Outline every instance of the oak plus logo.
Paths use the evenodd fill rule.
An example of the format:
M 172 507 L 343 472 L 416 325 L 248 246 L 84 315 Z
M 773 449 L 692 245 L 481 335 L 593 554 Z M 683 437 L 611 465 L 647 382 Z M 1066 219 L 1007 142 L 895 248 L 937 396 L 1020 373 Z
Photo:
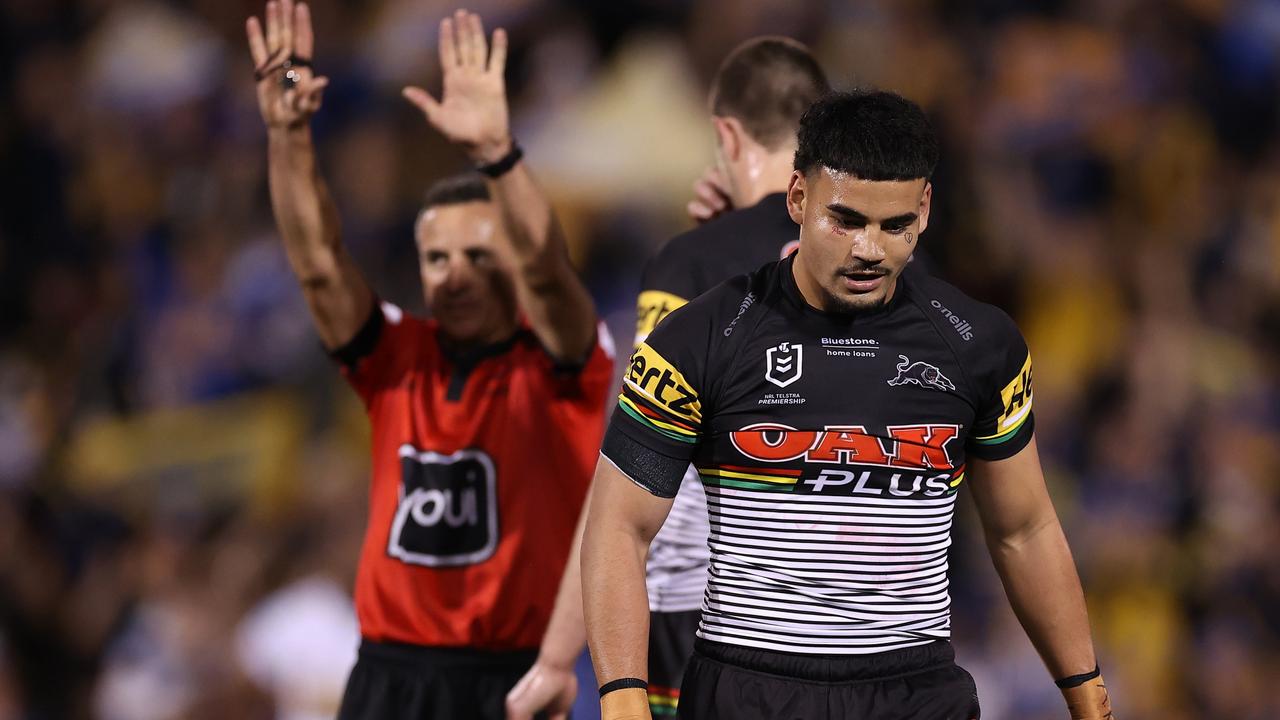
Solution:
M 766 368 L 765 379 L 779 387 L 787 387 L 801 378 L 803 367 L 803 347 L 798 344 L 783 342 L 776 346 L 768 349 L 766 353 Z
M 913 383 L 923 387 L 946 391 L 955 391 L 955 386 L 936 366 L 923 362 L 912 362 L 904 355 L 899 354 L 901 361 L 896 367 L 897 375 L 886 382 L 892 386 L 898 386 Z
M 485 452 L 477 449 L 463 450 L 447 455 L 418 450 L 407 443 L 399 451 L 402 473 L 399 503 L 388 542 L 388 554 L 407 563 L 432 567 L 444 567 L 475 564 L 488 559 L 495 551 L 498 541 L 496 477 L 493 461 Z

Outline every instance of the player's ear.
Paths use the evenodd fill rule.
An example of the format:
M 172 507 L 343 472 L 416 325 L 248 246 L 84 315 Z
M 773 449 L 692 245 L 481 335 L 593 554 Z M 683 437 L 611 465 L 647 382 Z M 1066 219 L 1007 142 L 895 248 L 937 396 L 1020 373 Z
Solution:
M 712 116 L 712 121 L 717 137 L 717 144 L 720 149 L 721 154 L 727 161 L 736 162 L 741 154 L 742 150 L 742 128 L 740 122 L 735 118 L 730 117 Z
M 923 233 L 928 224 L 931 205 L 932 186 L 930 181 L 926 180 L 923 190 L 918 211 L 918 233 Z
M 803 172 L 795 170 L 791 177 L 786 199 L 788 212 L 792 220 L 798 225 L 803 225 L 804 207 L 807 190 L 806 178 Z

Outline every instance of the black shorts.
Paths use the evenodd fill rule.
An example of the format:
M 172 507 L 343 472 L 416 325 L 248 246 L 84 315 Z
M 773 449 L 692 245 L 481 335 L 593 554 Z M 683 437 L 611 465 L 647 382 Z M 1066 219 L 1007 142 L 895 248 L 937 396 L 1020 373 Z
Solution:
M 976 689 L 971 675 L 954 663 L 954 654 L 949 642 L 939 641 L 921 646 L 871 655 L 807 655 L 771 652 L 699 640 L 695 644 L 695 650 L 683 681 L 678 717 L 699 720 L 916 720 L 969 720 L 980 717 Z
M 651 612 L 650 619 L 648 662 L 649 701 L 651 713 L 655 719 L 675 716 L 680 693 L 680 688 L 689 659 L 693 653 L 694 643 L 701 614 L 700 610 L 683 612 Z
M 451 720 L 456 719 L 505 720 L 505 695 L 532 665 L 537 655 L 537 650 L 497 652 L 460 648 L 439 648 L 396 643 L 375 642 L 365 639 L 361 644 L 357 662 L 350 675 L 337 720 Z

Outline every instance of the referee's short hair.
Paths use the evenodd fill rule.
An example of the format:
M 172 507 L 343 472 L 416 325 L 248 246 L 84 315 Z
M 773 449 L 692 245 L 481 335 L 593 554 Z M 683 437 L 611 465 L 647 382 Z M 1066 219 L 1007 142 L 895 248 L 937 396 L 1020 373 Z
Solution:
M 464 172 L 440 179 L 431 185 L 424 195 L 421 210 L 424 211 L 434 207 L 472 202 L 489 202 L 491 198 L 485 178 L 477 172 Z
M 876 90 L 857 90 L 828 94 L 806 110 L 800 122 L 794 169 L 807 174 L 821 166 L 871 181 L 905 181 L 931 177 L 939 157 L 938 140 L 924 111 L 915 103 L 892 92 Z
M 752 138 L 770 150 L 775 150 L 794 138 L 798 122 L 805 109 L 831 89 L 825 74 L 806 46 L 792 39 L 779 36 L 763 36 L 746 41 L 733 50 L 722 63 L 713 81 L 710 96 L 711 111 L 714 116 L 737 118 Z

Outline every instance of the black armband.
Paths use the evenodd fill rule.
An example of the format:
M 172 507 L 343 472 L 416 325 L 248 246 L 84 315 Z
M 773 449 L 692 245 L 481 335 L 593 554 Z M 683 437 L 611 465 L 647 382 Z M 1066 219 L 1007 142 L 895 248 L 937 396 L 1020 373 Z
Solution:
M 1089 672 L 1075 675 L 1055 680 L 1055 685 L 1061 689 L 1068 689 L 1077 687 L 1089 681 L 1097 678 L 1101 675 L 1099 666 L 1095 663 L 1095 668 Z
M 638 688 L 647 690 L 648 684 L 646 680 L 632 677 L 616 679 L 606 683 L 599 688 L 599 694 L 601 697 L 613 691 L 625 689 Z
M 512 139 L 511 148 L 508 153 L 498 160 L 492 163 L 480 165 L 476 167 L 477 172 L 481 173 L 491 179 L 497 179 L 509 172 L 523 158 L 523 149 Z
M 655 496 L 669 499 L 675 497 L 689 463 L 688 458 L 673 458 L 656 451 L 634 439 L 617 425 L 619 421 L 615 419 L 606 432 L 600 452 L 632 481 Z
M 379 340 L 386 321 L 380 302 L 375 297 L 371 313 L 355 336 L 344 345 L 329 352 L 331 357 L 348 367 L 353 367 L 362 359 L 373 353 Z

